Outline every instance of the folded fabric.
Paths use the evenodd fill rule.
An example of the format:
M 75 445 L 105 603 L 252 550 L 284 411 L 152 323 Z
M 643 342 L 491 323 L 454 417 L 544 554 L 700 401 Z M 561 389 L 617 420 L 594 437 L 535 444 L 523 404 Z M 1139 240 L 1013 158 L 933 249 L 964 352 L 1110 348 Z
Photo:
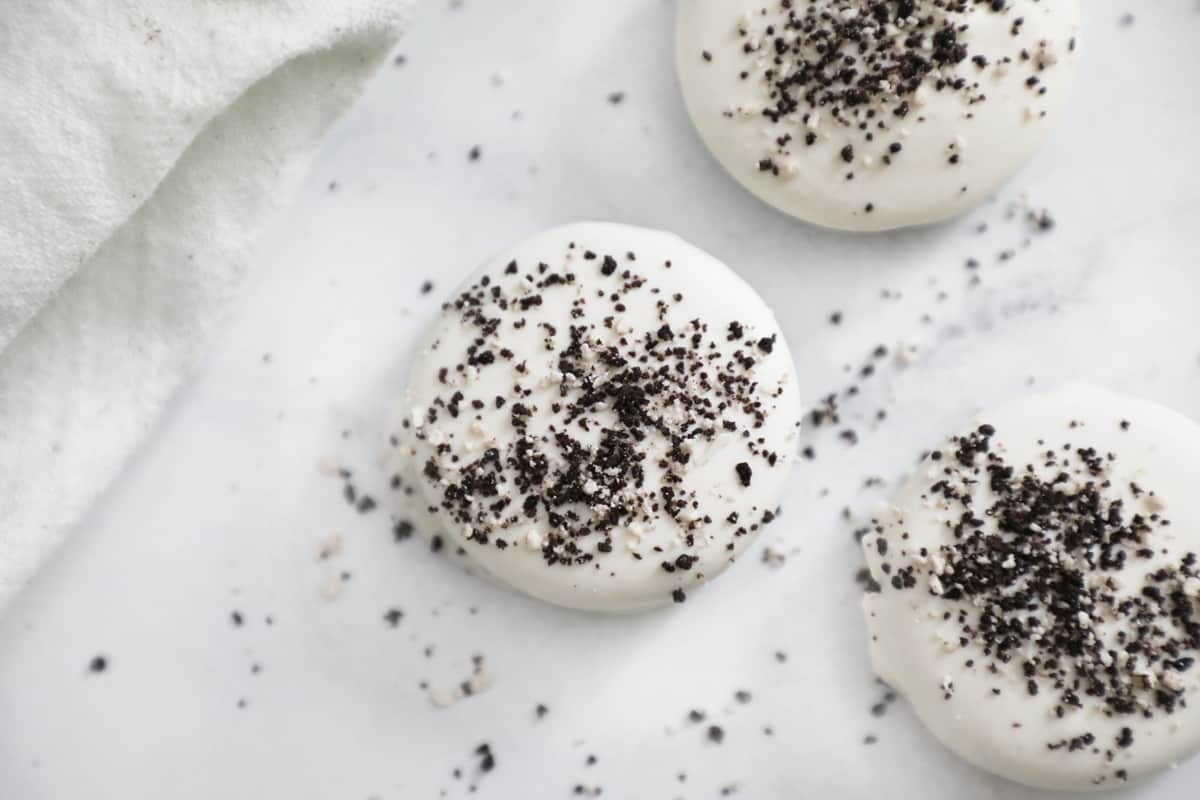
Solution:
M 86 0 L 27 0 L 13 4 L 0 17 L 0 91 L 6 102 L 0 117 L 0 279 L 0 609 L 61 543 L 154 423 L 188 371 L 243 270 L 254 234 L 296 185 L 323 135 L 352 102 L 399 36 L 411 0 L 193 0 L 129 0 L 102 4 Z

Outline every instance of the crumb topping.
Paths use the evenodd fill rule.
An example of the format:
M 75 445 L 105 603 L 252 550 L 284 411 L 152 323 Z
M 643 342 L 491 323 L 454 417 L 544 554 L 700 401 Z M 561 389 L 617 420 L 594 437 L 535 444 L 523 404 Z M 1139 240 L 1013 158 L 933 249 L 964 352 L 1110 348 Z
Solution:
M 413 467 L 439 500 L 428 509 L 477 547 L 520 547 L 539 552 L 546 566 L 585 565 L 620 546 L 634 559 L 655 559 L 667 573 L 695 573 L 698 548 L 716 543 L 731 552 L 735 541 L 774 519 L 775 510 L 738 502 L 763 472 L 787 467 L 792 458 L 766 427 L 784 390 L 783 377 L 764 384 L 761 369 L 769 359 L 788 358 L 776 348 L 777 336 L 742 318 L 708 319 L 693 317 L 682 292 L 684 268 L 671 274 L 672 263 L 641 265 L 636 253 L 604 254 L 571 243 L 557 265 L 512 262 L 472 284 L 443 306 L 443 314 L 468 336 L 447 336 L 432 345 L 437 393 L 403 422 L 404 434 L 425 442 L 432 455 Z M 706 459 L 707 449 L 736 448 L 738 456 L 719 486 L 689 487 L 688 472 Z M 643 543 L 641 538 L 665 521 L 674 522 L 681 539 L 668 556 L 661 543 Z M 569 324 L 560 324 L 564 307 L 569 309 Z M 672 600 L 682 602 L 686 595 L 676 589 Z
M 949 541 L 933 550 L 910 545 L 903 518 L 888 526 L 876 521 L 874 542 L 883 575 L 876 591 L 922 592 L 945 603 L 942 618 L 952 632 L 943 634 L 948 651 L 971 647 L 964 668 L 994 676 L 993 695 L 1017 690 L 1032 697 L 1048 692 L 1054 696 L 1053 713 L 1059 720 L 1087 709 L 1128 721 L 1114 741 L 1102 741 L 1091 732 L 1045 743 L 1049 751 L 1090 752 L 1112 763 L 1118 751 L 1134 746 L 1138 721 L 1172 714 L 1187 705 L 1185 682 L 1200 652 L 1200 560 L 1193 551 L 1168 560 L 1157 535 L 1171 524 L 1162 497 L 1135 482 L 1115 483 L 1116 455 L 1070 441 L 1054 444 L 1038 441 L 1043 450 L 1036 463 L 1010 463 L 998 441 L 995 427 L 985 424 L 969 435 L 952 438 L 950 447 L 930 453 L 927 462 L 939 476 L 922 499 L 943 518 Z M 1082 433 L 1083 423 L 1071 422 L 1073 436 Z M 944 688 L 946 699 L 953 697 L 953 685 Z M 1113 422 L 1127 432 L 1129 421 Z
M 852 167 L 845 177 L 854 180 L 853 167 L 888 166 L 903 157 L 904 141 L 925 119 L 921 110 L 933 94 L 954 94 L 962 99 L 964 120 L 972 118 L 974 106 L 988 101 L 987 85 L 1014 72 L 1033 99 L 1048 93 L 1042 75 L 1060 61 L 1059 45 L 1024 33 L 1025 19 L 1014 11 L 1011 0 L 779 0 L 743 14 L 735 25 L 738 46 L 733 63 L 716 58 L 709 49 L 699 55 L 706 69 L 735 70 L 739 80 L 759 88 L 762 102 L 732 106 L 723 112 L 726 118 L 764 118 L 775 126 L 756 164 L 758 171 L 788 178 L 796 174 L 798 156 L 828 140 L 830 130 L 856 131 L 858 144 L 845 144 L 834 156 Z M 1011 45 L 1000 51 L 982 51 L 972 36 L 972 24 L 983 14 L 1007 17 Z M 947 165 L 963 163 L 965 140 L 958 136 L 944 144 Z M 1074 51 L 1073 38 L 1065 46 Z M 1039 115 L 1027 106 L 1027 115 Z

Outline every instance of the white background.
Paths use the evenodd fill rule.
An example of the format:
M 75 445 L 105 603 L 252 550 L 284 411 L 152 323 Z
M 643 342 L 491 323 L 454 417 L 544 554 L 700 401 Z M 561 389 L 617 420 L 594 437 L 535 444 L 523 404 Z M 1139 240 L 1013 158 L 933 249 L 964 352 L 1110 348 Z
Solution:
M 660 0 L 469 0 L 459 9 L 428 0 L 400 49 L 407 63 L 389 66 L 326 147 L 299 197 L 262 243 L 256 270 L 193 384 L 67 548 L 0 621 L 0 800 L 143 798 L 409 798 L 466 797 L 475 776 L 475 746 L 488 741 L 499 764 L 478 783 L 478 798 L 567 798 L 576 784 L 603 786 L 605 798 L 712 798 L 729 784 L 748 798 L 1041 797 L 960 764 L 922 730 L 901 701 L 879 720 L 868 710 L 880 697 L 864 653 L 852 532 L 923 449 L 989 402 L 1070 378 L 1149 396 L 1200 417 L 1200 51 L 1200 8 L 1194 0 L 1087 1 L 1084 66 L 1068 118 L 1045 151 L 988 206 L 953 224 L 883 236 L 853 236 L 814 229 L 777 215 L 741 191 L 712 163 L 691 130 L 673 81 L 671 3 Z M 851 448 L 826 429 L 807 436 L 819 457 L 798 467 L 783 514 L 748 560 L 682 606 L 638 618 L 601 618 L 547 608 L 465 575 L 418 540 L 391 542 L 387 490 L 375 514 L 355 515 L 317 464 L 331 457 L 371 484 L 388 406 L 401 387 L 408 346 L 453 284 L 492 252 L 547 226 L 588 217 L 670 229 L 728 261 L 776 307 L 811 398 L 842 389 L 876 344 L 920 343 L 920 361 L 904 369 L 888 358 L 845 409 L 862 442 Z M 450 687 L 470 674 L 472 654 L 483 654 L 495 686 L 446 710 L 434 710 L 420 682 Z M 1198 761 L 1126 796 L 1191 798 L 1200 779 Z M 1058 220 L 1055 231 L 1036 235 L 1006 208 L 1023 197 Z M 719 747 L 684 720 L 689 709 L 704 709 L 727 733 Z M 352 575 L 337 600 L 321 599 L 320 586 L 343 569 Z M 787 564 L 774 570 L 758 560 L 763 543 L 788 551 Z M 344 553 L 318 563 L 319 542 L 341 532 Z M 968 288 L 967 257 L 980 259 L 981 286 Z M 381 619 L 393 605 L 406 613 L 396 630 Z M 87 674 L 95 654 L 109 657 L 108 672 Z M 884 477 L 887 487 L 863 488 L 867 476 Z M 738 688 L 754 693 L 749 705 L 733 701 Z

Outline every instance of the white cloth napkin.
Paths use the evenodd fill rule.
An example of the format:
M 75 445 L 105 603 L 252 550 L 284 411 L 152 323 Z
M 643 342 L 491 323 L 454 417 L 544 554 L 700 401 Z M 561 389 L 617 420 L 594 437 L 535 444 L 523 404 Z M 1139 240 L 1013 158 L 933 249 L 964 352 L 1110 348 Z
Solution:
M 398 37 L 410 0 L 9 0 L 0 16 L 0 437 L 0 609 L 58 546 L 154 424 L 185 376 L 242 272 L 254 233 L 290 193 L 327 128 L 347 109 Z

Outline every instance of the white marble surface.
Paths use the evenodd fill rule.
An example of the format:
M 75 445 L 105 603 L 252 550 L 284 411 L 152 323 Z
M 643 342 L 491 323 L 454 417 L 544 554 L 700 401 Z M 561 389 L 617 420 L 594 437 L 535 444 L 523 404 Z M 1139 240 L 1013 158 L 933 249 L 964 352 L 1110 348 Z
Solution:
M 478 743 L 489 742 L 499 764 L 477 784 L 479 798 L 568 798 L 576 784 L 599 785 L 610 798 L 710 798 L 736 783 L 741 797 L 1041 797 L 960 764 L 922 731 L 902 702 L 877 719 L 853 575 L 859 564 L 851 530 L 888 489 L 863 487 L 871 474 L 893 484 L 925 445 L 994 398 L 1074 378 L 1148 396 L 1200 417 L 1200 91 L 1200 9 L 1194 0 L 1088 1 L 1085 64 L 1069 118 L 1037 160 L 989 206 L 948 226 L 862 238 L 807 228 L 766 209 L 717 170 L 690 129 L 671 75 L 672 4 L 658 0 L 468 0 L 459 10 L 428 0 L 402 49 L 408 63 L 387 69 L 325 149 L 302 194 L 263 243 L 259 266 L 191 387 L 68 547 L 0 621 L 0 799 L 143 798 L 427 798 L 468 796 Z M 811 397 L 843 388 L 875 344 L 922 343 L 921 359 L 904 369 L 889 359 L 844 408 L 862 440 L 852 448 L 827 429 L 810 435 L 819 458 L 798 468 L 783 516 L 745 562 L 680 607 L 634 619 L 594 617 L 547 608 L 468 577 L 415 541 L 390 541 L 386 489 L 374 515 L 353 514 L 317 463 L 332 456 L 370 480 L 389 400 L 401 385 L 407 348 L 449 287 L 490 252 L 541 228 L 579 218 L 608 219 L 674 230 L 738 268 L 777 308 Z M 434 710 L 420 682 L 449 686 L 470 674 L 472 654 L 483 654 L 495 685 L 449 709 Z M 1123 796 L 1192 798 L 1200 761 Z M 1006 205 L 1024 195 L 1059 222 L 1052 233 L 1030 236 L 1021 217 L 1006 221 Z M 684 719 L 688 709 L 703 708 L 727 733 L 718 747 Z M 343 568 L 353 575 L 336 601 L 321 599 L 321 585 Z M 343 554 L 318 563 L 318 544 L 335 531 L 344 535 Z M 772 570 L 758 560 L 764 543 L 787 550 L 787 564 Z M 89 676 L 86 664 L 99 652 L 111 661 L 106 673 Z M 968 289 L 967 257 L 979 258 L 981 285 Z M 394 630 L 381 617 L 393 605 L 406 613 Z M 754 693 L 749 705 L 733 701 L 738 688 Z M 417 291 L 427 277 L 438 285 L 429 297 Z M 551 711 L 535 723 L 537 702 Z

